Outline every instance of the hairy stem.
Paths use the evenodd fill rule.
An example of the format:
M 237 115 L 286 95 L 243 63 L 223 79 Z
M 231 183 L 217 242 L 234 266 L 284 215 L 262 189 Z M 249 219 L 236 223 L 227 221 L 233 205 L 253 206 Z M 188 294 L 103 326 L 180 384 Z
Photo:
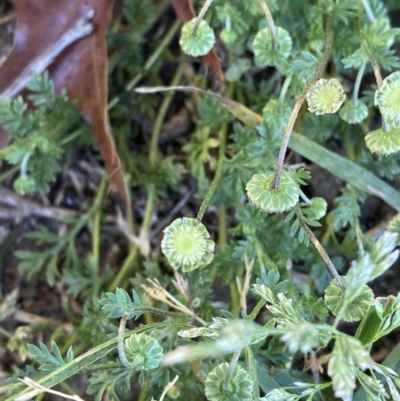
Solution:
M 288 145 L 293 128 L 298 115 L 308 91 L 318 80 L 322 75 L 332 50 L 333 39 L 332 20 L 328 15 L 326 23 L 326 29 L 327 39 L 324 53 L 320 62 L 312 78 L 306 83 L 305 87 L 300 94 L 295 104 L 288 122 L 284 130 L 282 142 L 278 157 L 273 179 L 270 185 L 270 190 L 276 190 L 280 188 L 280 180 L 285 156 Z
M 121 318 L 118 330 L 118 352 L 119 358 L 121 362 L 126 368 L 130 369 L 134 367 L 128 360 L 125 353 L 124 344 L 125 330 L 127 319 L 127 315 L 125 312 Z
M 214 0 L 206 0 L 196 20 L 192 35 L 195 36 L 197 35 L 197 30 L 200 23 L 208 9 L 213 1 Z
M 365 43 L 364 44 L 363 42 L 362 47 L 366 54 L 368 58 L 373 69 L 378 88 L 379 89 L 382 85 L 382 81 L 383 83 L 382 77 L 378 63 L 370 51 L 368 47 Z M 389 129 L 389 127 L 385 120 L 383 116 L 382 117 L 382 127 L 383 131 L 387 132 Z
M 336 269 L 325 250 L 321 244 L 307 225 L 304 220 L 300 207 L 297 204 L 294 209 L 297 217 L 299 221 L 300 225 L 318 252 L 324 261 L 328 269 L 332 276 L 337 282 L 342 291 L 345 292 L 346 289 L 341 279 L 339 274 Z
M 364 42 L 362 46 L 362 47 L 366 54 L 368 58 L 373 69 L 378 88 L 380 88 L 382 84 L 382 77 L 379 66 L 376 60 L 370 51 L 368 47 Z
M 264 12 L 271 34 L 271 51 L 274 51 L 276 46 L 276 31 L 275 26 L 272 15 L 267 4 L 266 4 L 265 0 L 259 0 L 261 6 Z

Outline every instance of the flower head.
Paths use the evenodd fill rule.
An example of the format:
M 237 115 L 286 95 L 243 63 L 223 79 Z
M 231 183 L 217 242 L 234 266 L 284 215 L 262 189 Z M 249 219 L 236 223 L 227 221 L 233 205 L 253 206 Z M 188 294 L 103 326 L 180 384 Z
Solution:
M 328 114 L 335 113 L 341 106 L 345 99 L 345 95 L 343 89 L 341 85 L 337 79 L 332 79 L 328 80 L 324 79 L 320 79 L 307 93 L 306 97 L 308 104 L 308 110 L 313 113 L 317 115 Z
M 136 370 L 151 370 L 158 367 L 163 357 L 163 349 L 155 338 L 142 333 L 140 334 L 133 334 L 124 341 L 126 355 L 132 365 L 134 365 Z
M 194 57 L 205 55 L 211 50 L 215 42 L 215 36 L 213 31 L 207 22 L 203 20 L 201 20 L 197 28 L 196 34 L 194 31 L 197 19 L 195 18 L 183 25 L 180 40 L 180 44 L 184 52 Z
M 269 213 L 281 213 L 294 207 L 298 202 L 300 191 L 298 185 L 288 177 L 284 175 L 281 177 L 280 188 L 276 190 L 270 189 L 270 185 L 273 179 L 274 173 L 268 173 L 266 174 L 255 174 L 247 184 L 246 187 L 247 194 L 251 202 L 256 206 Z
M 342 318 L 345 321 L 349 322 L 362 320 L 368 308 L 371 304 L 374 298 L 373 291 L 365 284 L 362 285 L 362 290 L 358 296 L 353 300 L 351 304 L 346 305 L 344 298 L 343 292 L 336 280 L 332 280 L 331 284 L 325 289 L 325 305 L 336 317 L 345 305 L 346 307 L 345 312 Z M 342 276 L 343 283 L 347 285 L 347 276 Z
M 215 243 L 209 239 L 210 236 L 205 226 L 196 219 L 183 217 L 185 218 L 174 220 L 164 231 L 164 237 L 161 243 L 162 251 L 173 268 L 177 269 L 181 268 L 185 272 L 187 272 L 208 264 L 212 261 L 215 247 Z
M 14 187 L 17 192 L 22 195 L 29 195 L 34 193 L 36 188 L 36 183 L 34 178 L 30 176 L 25 176 L 27 177 L 19 177 L 14 183 Z
M 205 395 L 209 401 L 249 401 L 253 399 L 253 384 L 248 373 L 239 365 L 236 365 L 230 375 L 228 382 L 225 384 L 225 380 L 229 372 L 229 363 L 221 363 L 212 370 L 208 375 L 205 381 Z
M 291 52 L 292 46 L 292 40 L 287 31 L 280 27 L 276 27 L 275 34 L 275 48 L 271 50 L 272 37 L 270 28 L 266 28 L 258 32 L 255 37 L 253 43 L 253 48 L 256 63 L 261 67 L 270 66 L 275 66 L 286 61 Z
M 339 113 L 340 118 L 341 118 L 345 121 L 350 124 L 358 124 L 362 122 L 368 115 L 368 108 L 362 101 L 357 101 L 357 104 L 355 105 L 350 101 L 346 101 L 344 105 L 341 109 Z
M 366 144 L 369 149 L 371 153 L 375 153 L 383 155 L 387 155 L 398 152 L 400 149 L 400 128 L 393 128 L 388 131 L 384 131 L 382 128 L 368 133 L 365 138 Z
M 400 128 L 400 73 L 399 71 L 390 75 L 384 79 L 380 88 L 376 91 L 375 96 L 375 105 L 379 107 L 380 112 L 388 124 L 393 127 Z

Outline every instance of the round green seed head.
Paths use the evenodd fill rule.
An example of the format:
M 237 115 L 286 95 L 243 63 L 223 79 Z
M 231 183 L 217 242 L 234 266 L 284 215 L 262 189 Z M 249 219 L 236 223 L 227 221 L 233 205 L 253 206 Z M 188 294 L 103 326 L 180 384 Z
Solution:
M 250 378 L 250 376 L 240 365 L 236 365 L 231 373 L 231 374 L 227 383 L 225 383 L 226 378 L 229 374 L 229 364 L 225 362 L 218 365 L 209 373 L 205 381 L 205 395 L 209 401 L 249 401 L 253 399 L 253 383 Z
M 320 79 L 307 93 L 306 97 L 308 104 L 308 110 L 316 115 L 329 114 L 335 113 L 341 106 L 345 99 L 345 95 L 343 89 L 341 85 L 337 79 L 332 79 L 328 80 L 324 79 Z
M 339 111 L 339 115 L 342 119 L 350 124 L 358 124 L 362 122 L 368 115 L 368 107 L 362 102 L 359 100 L 355 106 L 351 101 L 347 100 L 344 105 Z
M 365 138 L 366 144 L 371 153 L 374 153 L 382 155 L 388 155 L 400 151 L 400 128 L 393 128 L 388 131 L 384 131 L 382 128 L 371 132 L 367 134 Z
M 180 39 L 180 44 L 184 52 L 194 57 L 205 55 L 211 50 L 214 45 L 215 41 L 215 36 L 213 31 L 207 22 L 203 20 L 199 23 L 196 33 L 194 35 L 194 30 L 196 23 L 197 19 L 195 18 L 188 22 L 183 26 Z
M 298 203 L 300 191 L 298 185 L 289 178 L 284 175 L 281 177 L 280 188 L 276 190 L 270 189 L 270 185 L 273 179 L 274 174 L 272 172 L 265 174 L 255 174 L 247 184 L 246 187 L 247 194 L 251 202 L 257 207 L 269 213 L 281 213 L 294 207 Z
M 161 247 L 162 251 L 167 258 L 171 266 L 175 269 L 181 269 L 185 272 L 187 272 L 209 264 L 212 260 L 214 255 L 215 243 L 209 239 L 210 236 L 205 226 L 197 220 L 192 218 L 177 219 L 168 226 L 164 231 L 164 237 L 161 243 Z
M 261 67 L 270 66 L 276 66 L 287 61 L 292 49 L 292 40 L 288 32 L 282 28 L 276 26 L 275 35 L 275 48 L 272 50 L 272 44 L 271 29 L 266 28 L 258 32 L 255 37 L 253 43 L 253 52 L 254 50 L 256 64 Z
M 386 121 L 389 125 L 396 128 L 400 128 L 400 72 L 395 72 L 384 79 L 380 88 L 376 91 L 375 96 L 375 105 L 377 105 L 382 115 Z

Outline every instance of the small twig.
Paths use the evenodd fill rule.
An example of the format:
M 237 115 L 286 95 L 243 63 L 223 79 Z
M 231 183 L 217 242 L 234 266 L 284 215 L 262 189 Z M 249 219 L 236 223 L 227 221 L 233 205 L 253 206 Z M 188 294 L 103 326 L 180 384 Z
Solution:
M 14 399 L 14 401 L 27 401 L 31 399 L 37 395 L 44 392 L 56 395 L 60 397 L 65 398 L 70 400 L 81 401 L 85 401 L 77 395 L 71 396 L 45 387 L 27 377 L 23 379 L 18 379 L 22 382 L 29 387 L 34 389 Z
M 168 392 L 175 384 L 178 381 L 179 377 L 177 374 L 174 379 L 166 385 L 166 386 L 163 391 L 159 400 L 159 401 L 163 401 L 165 396 Z
M 297 204 L 294 209 L 294 210 L 299 221 L 300 225 L 324 261 L 328 269 L 332 276 L 337 282 L 342 291 L 345 292 L 346 289 L 340 276 L 325 250 L 321 244 L 310 229 L 305 222 L 299 206 Z
M 174 297 L 166 290 L 160 284 L 157 279 L 147 279 L 147 281 L 151 283 L 152 287 L 148 287 L 144 285 L 140 285 L 146 292 L 149 296 L 162 302 L 190 316 L 195 319 L 203 325 L 207 325 L 205 321 L 199 317 L 192 311 Z
M 88 35 L 93 31 L 93 26 L 90 22 L 94 15 L 94 9 L 87 7 L 79 16 L 75 22 L 62 34 L 62 36 L 36 58 L 29 63 L 29 64 L 21 73 L 0 95 L 3 98 L 12 98 L 15 96 L 25 88 L 31 79 L 32 75 L 43 73 L 59 54 L 67 47 L 79 39 Z

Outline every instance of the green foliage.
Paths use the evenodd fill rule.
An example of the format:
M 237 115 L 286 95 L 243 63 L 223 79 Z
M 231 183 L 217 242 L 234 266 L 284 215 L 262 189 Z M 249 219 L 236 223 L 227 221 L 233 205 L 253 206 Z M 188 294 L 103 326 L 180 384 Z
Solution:
M 71 346 L 68 350 L 65 361 L 62 356 L 59 348 L 55 342 L 51 342 L 51 349 L 50 351 L 44 343 L 40 342 L 39 347 L 32 344 L 28 344 L 28 347 L 31 357 L 41 364 L 39 369 L 43 371 L 51 371 L 56 369 L 62 366 L 66 363 L 71 362 L 74 358 L 74 354 Z
M 30 194 L 40 191 L 49 191 L 49 186 L 55 179 L 55 175 L 59 170 L 59 159 L 64 150 L 60 142 L 67 131 L 72 129 L 79 120 L 79 113 L 76 106 L 69 101 L 65 93 L 56 96 L 53 83 L 49 80 L 49 76 L 46 74 L 34 76 L 26 88 L 32 92 L 27 97 L 29 102 L 35 106 L 34 110 L 28 110 L 28 103 L 19 96 L 12 100 L 4 99 L 0 102 L 0 123 L 7 130 L 14 141 L 11 145 L 2 150 L 0 154 L 0 160 L 4 159 L 15 165 L 21 164 L 21 178 L 15 182 L 15 189 L 22 194 Z
M 65 301 L 74 329 L 68 337 L 56 330 L 50 344 L 26 345 L 24 336 L 37 334 L 33 329 L 10 332 L 8 348 L 24 356 L 28 353 L 40 365 L 38 373 L 30 366 L 13 377 L 28 375 L 49 388 L 77 374 L 88 375 L 89 385 L 86 392 L 97 401 L 104 399 L 126 400 L 140 387 L 140 399 L 241 400 L 373 400 L 398 399 L 400 383 L 396 351 L 381 365 L 373 361 L 370 349 L 400 326 L 400 294 L 376 297 L 368 283 L 385 275 L 398 258 L 399 217 L 395 218 L 377 241 L 367 230 L 381 222 L 370 222 L 362 207 L 368 196 L 360 188 L 392 205 L 387 184 L 376 190 L 367 172 L 393 181 L 399 178 L 399 71 L 387 77 L 382 86 L 374 79 L 400 66 L 394 46 L 400 39 L 400 30 L 391 26 L 387 11 L 399 5 L 394 1 L 323 0 L 307 1 L 214 0 L 195 33 L 196 18 L 184 25 L 180 39 L 183 51 L 195 57 L 204 55 L 215 45 L 225 73 L 226 87 L 215 81 L 214 72 L 204 77 L 202 68 L 181 68 L 173 75 L 177 60 L 187 63 L 194 61 L 168 45 L 177 33 L 161 3 L 124 0 L 109 34 L 110 58 L 111 123 L 133 198 L 135 229 L 129 236 L 129 253 L 110 267 L 101 252 L 103 241 L 111 241 L 100 217 L 107 187 L 103 181 L 95 202 L 78 218 L 65 220 L 67 234 L 60 236 L 47 228 L 25 234 L 38 245 L 38 250 L 15 250 L 21 261 L 19 268 L 29 279 L 44 270 L 49 285 L 66 286 L 64 294 L 81 307 L 79 315 Z M 0 152 L 0 159 L 19 166 L 20 173 L 13 186 L 26 196 L 49 188 L 59 168 L 59 161 L 69 137 L 64 136 L 80 124 L 76 107 L 63 93 L 57 96 L 46 74 L 32 78 L 26 102 L 21 97 L 0 101 L 0 123 L 10 132 L 13 142 Z M 131 91 L 142 80 L 149 86 L 170 85 L 212 87 L 219 97 L 208 96 L 194 92 L 174 97 L 169 110 L 164 110 L 156 96 Z M 163 129 L 171 120 L 180 129 L 177 115 L 194 115 L 191 127 L 164 137 Z M 347 181 L 338 188 L 314 165 L 307 169 L 314 161 Z M 17 304 L 8 300 L 0 304 L 0 318 L 10 318 Z M 92 238 L 92 249 L 85 253 L 78 246 L 81 234 Z M 4 400 L 11 401 L 27 390 L 12 382 L 11 392 Z M 351 161 L 355 171 L 342 172 L 331 160 Z M 179 200 L 196 181 L 198 189 L 195 199 Z M 308 156 L 298 151 L 293 143 L 307 137 Z M 326 52 L 331 20 L 333 37 L 332 52 Z M 283 139 L 297 152 L 285 151 Z M 197 209 L 206 210 L 206 214 L 195 219 Z M 197 16 L 204 2 L 195 3 Z M 342 329 L 344 322 L 352 327 L 345 333 Z M 137 218 L 143 207 L 143 219 Z
M 102 309 L 108 313 L 107 317 L 111 318 L 115 318 L 122 317 L 125 313 L 129 319 L 138 319 L 143 313 L 142 307 L 146 306 L 146 302 L 145 297 L 140 298 L 136 292 L 132 290 L 132 299 L 129 295 L 124 289 L 118 288 L 117 289 L 115 294 L 110 292 L 106 293 L 106 297 L 99 300 L 100 305 L 102 305 Z

